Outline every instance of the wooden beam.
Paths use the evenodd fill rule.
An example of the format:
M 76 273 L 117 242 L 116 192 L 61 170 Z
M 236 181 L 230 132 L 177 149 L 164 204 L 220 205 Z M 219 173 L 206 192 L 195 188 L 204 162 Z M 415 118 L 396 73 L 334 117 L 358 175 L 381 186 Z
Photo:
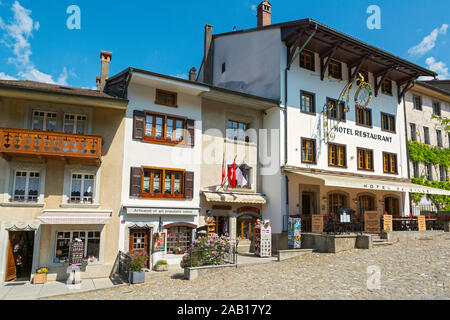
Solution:
M 407 91 L 409 91 L 414 85 L 414 80 L 416 79 L 410 79 L 404 87 L 402 91 L 401 89 L 401 85 L 398 81 L 397 84 L 398 102 L 400 104 L 402 99 L 403 99 Z
M 374 74 L 375 86 L 375 96 L 379 95 L 378 94 L 379 89 L 389 73 L 390 72 L 395 69 L 396 66 L 391 66 L 376 74 Z M 378 79 L 380 77 L 381 75 L 381 78 L 379 82 Z
M 2 152 L 0 152 L 0 157 L 4 159 L 4 160 L 8 162 L 11 161 L 11 157 L 6 154 Z
M 364 56 L 360 58 L 355 64 L 349 65 L 349 73 L 350 81 L 348 82 L 353 82 L 356 77 L 358 74 L 363 63 L 367 60 L 368 56 Z M 355 70 L 352 74 L 351 69 L 356 66 Z M 366 79 L 364 80 L 367 82 L 370 80 Z
M 294 43 L 290 46 L 288 50 L 289 50 L 287 61 L 287 65 L 289 65 L 292 63 L 292 59 L 294 56 L 298 47 L 299 47 L 301 40 L 301 39 L 305 33 L 305 31 L 303 28 L 302 30 L 298 32 L 297 37 Z
M 325 72 L 330 62 L 336 51 L 339 48 L 340 44 L 339 42 L 332 47 L 330 48 L 325 52 L 321 54 L 320 53 L 321 75 L 321 79 L 323 82 Z M 323 60 L 326 59 L 326 61 Z

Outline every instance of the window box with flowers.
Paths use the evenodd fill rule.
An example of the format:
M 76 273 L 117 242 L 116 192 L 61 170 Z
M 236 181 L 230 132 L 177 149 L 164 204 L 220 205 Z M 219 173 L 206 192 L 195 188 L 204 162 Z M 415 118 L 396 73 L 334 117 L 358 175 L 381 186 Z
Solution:
M 35 275 L 34 273 L 33 283 L 36 284 L 43 284 L 47 282 L 48 267 L 42 267 L 37 269 Z

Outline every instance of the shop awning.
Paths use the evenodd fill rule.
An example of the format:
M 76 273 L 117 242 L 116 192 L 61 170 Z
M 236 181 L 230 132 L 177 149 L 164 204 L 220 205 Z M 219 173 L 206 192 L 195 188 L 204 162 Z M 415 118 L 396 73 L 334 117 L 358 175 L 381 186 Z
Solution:
M 37 218 L 44 224 L 49 224 L 53 225 L 58 224 L 58 225 L 62 224 L 66 225 L 70 224 L 81 225 L 103 225 L 108 223 L 110 219 L 112 211 L 110 210 L 44 210 L 43 214 Z
M 285 172 L 297 174 L 303 176 L 323 180 L 326 186 L 372 190 L 406 192 L 427 194 L 446 195 L 450 195 L 450 190 L 446 190 L 428 187 L 415 184 L 408 182 L 399 182 L 395 181 L 364 177 L 356 177 L 345 175 L 306 172 L 302 170 L 292 169 L 284 169 Z
M 265 196 L 256 193 L 254 194 L 232 193 L 226 192 L 208 192 L 204 191 L 203 194 L 208 202 L 221 202 L 230 203 L 253 204 L 265 204 L 267 201 Z

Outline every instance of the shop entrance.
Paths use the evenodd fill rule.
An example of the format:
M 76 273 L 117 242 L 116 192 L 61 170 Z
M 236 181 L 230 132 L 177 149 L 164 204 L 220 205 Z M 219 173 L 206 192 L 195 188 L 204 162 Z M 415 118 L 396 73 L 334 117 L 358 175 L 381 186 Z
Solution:
M 217 216 L 215 217 L 216 223 L 216 230 L 218 235 L 220 236 L 224 235 L 229 234 L 229 217 L 227 216 Z
M 8 252 L 6 274 L 6 281 L 12 281 L 16 280 L 23 281 L 29 281 L 32 273 L 33 252 L 34 244 L 34 231 L 9 231 L 9 237 Z
M 238 237 L 242 240 L 252 240 L 253 236 L 252 231 L 253 233 L 253 227 L 256 223 L 256 218 L 252 216 L 246 215 L 237 218 L 237 226 L 236 224 L 237 230 L 237 237 Z
M 386 211 L 389 215 L 396 216 L 400 216 L 399 205 L 399 199 L 394 197 L 386 197 L 385 200 L 385 213 Z
M 129 244 L 129 250 L 132 251 L 141 251 L 146 253 L 149 255 L 149 259 L 145 261 L 145 263 L 144 267 L 147 268 L 149 267 L 150 251 L 150 230 L 146 229 L 130 229 Z
M 315 209 L 314 208 L 314 194 L 310 192 L 303 192 L 302 195 L 302 215 L 311 215 Z

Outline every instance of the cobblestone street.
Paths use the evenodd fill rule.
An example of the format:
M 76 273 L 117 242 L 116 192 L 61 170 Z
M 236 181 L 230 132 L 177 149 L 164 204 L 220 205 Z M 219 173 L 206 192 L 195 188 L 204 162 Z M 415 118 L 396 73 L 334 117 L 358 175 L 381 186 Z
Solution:
M 202 277 L 192 281 L 183 280 L 180 271 L 154 274 L 146 284 L 131 286 L 125 286 L 85 293 L 48 298 L 51 299 L 84 299 L 88 300 L 105 299 L 164 299 L 170 300 L 185 299 L 189 300 L 208 299 L 256 299 L 419 299 L 450 299 L 450 234 L 438 236 L 438 237 L 407 241 L 384 247 L 377 247 L 371 250 L 355 250 L 334 254 L 326 254 L 314 253 L 281 262 L 245 266 Z M 381 270 L 381 289 L 369 291 L 367 287 L 367 266 L 379 266 Z

